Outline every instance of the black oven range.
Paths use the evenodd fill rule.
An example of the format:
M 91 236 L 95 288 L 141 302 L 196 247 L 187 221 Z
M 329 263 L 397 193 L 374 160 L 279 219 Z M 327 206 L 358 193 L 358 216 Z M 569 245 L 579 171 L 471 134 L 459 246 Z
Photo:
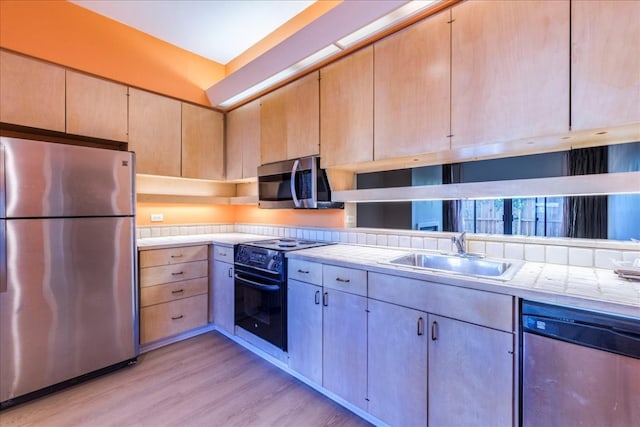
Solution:
M 287 265 L 285 252 L 327 245 L 332 243 L 288 238 L 279 238 L 240 244 L 235 246 L 234 263 L 235 275 L 234 282 L 235 304 L 235 325 L 259 337 L 284 351 L 287 351 Z

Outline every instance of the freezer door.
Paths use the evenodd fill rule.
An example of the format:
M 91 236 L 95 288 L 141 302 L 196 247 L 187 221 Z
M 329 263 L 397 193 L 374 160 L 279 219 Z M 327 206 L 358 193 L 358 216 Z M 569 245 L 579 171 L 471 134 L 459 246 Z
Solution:
M 0 295 L 0 402 L 136 357 L 138 351 L 134 251 L 134 219 L 129 217 L 117 218 L 92 218 L 25 220 L 6 220 L 7 290 Z
M 2 137 L 0 141 L 4 157 L 4 174 L 5 218 L 64 217 L 128 215 L 134 215 L 134 166 L 132 153 L 128 152 Z

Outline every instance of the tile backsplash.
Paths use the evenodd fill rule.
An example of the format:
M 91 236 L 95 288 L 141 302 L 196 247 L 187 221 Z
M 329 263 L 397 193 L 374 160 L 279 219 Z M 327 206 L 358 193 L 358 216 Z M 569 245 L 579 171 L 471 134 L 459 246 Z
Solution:
M 243 224 L 198 224 L 196 225 L 162 226 L 145 226 L 137 228 L 137 238 L 238 232 L 269 236 L 287 237 L 354 244 L 382 246 L 454 252 L 455 248 L 450 238 L 457 233 L 394 230 L 386 229 L 296 227 L 269 225 Z M 613 269 L 615 266 L 614 261 L 632 261 L 640 256 L 640 243 L 602 240 L 577 239 L 471 234 L 467 234 L 467 251 L 494 257 L 514 259 L 555 264 Z

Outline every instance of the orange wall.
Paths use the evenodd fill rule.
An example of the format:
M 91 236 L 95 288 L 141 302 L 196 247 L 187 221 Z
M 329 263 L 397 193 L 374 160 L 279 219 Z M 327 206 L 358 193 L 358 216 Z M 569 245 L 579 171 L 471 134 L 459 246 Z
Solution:
M 225 76 L 225 66 L 179 48 L 100 15 L 63 0 L 0 0 L 0 47 L 53 62 L 68 67 L 144 89 L 203 105 L 210 106 L 205 90 Z
M 200 204 L 192 203 L 169 203 L 147 202 L 137 202 L 136 223 L 138 226 L 161 225 L 196 224 L 225 223 L 235 223 L 235 206 L 225 205 Z M 150 215 L 160 213 L 164 215 L 164 222 L 150 222 Z
M 297 226 L 302 227 L 308 226 L 317 227 L 344 228 L 344 211 L 339 209 L 317 210 L 305 210 L 261 209 L 255 206 L 246 206 L 220 205 L 187 203 L 137 202 L 137 226 L 195 224 L 225 223 L 260 224 Z M 164 214 L 164 222 L 150 222 L 150 216 L 157 213 Z
M 344 210 L 340 209 L 314 210 L 303 210 L 261 209 L 255 206 L 236 206 L 235 223 L 245 223 L 268 224 L 279 225 L 323 227 L 340 228 L 344 228 Z

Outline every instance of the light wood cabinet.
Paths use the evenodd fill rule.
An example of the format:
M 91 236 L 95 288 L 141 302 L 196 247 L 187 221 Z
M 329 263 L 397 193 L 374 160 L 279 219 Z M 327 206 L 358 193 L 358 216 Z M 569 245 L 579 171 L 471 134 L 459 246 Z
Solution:
M 222 113 L 206 108 L 182 102 L 182 106 L 181 171 L 181 176 L 187 178 L 219 180 L 224 179 L 224 117 Z
M 450 11 L 447 10 L 380 41 L 374 45 L 375 57 L 374 101 L 375 105 L 374 133 L 375 137 L 374 150 L 375 160 L 448 150 L 450 129 L 450 84 L 451 68 L 450 39 Z
M 368 303 L 368 385 L 369 413 L 392 426 L 427 426 L 427 380 L 428 318 L 426 313 L 396 305 L 370 299 Z M 454 422 L 444 426 L 458 424 Z
M 128 150 L 136 152 L 136 173 L 146 174 L 181 177 L 181 102 L 176 100 L 133 88 L 129 88 L 129 137 Z
M 209 286 L 208 271 L 208 251 L 206 245 L 147 250 L 140 251 L 139 259 L 140 269 L 140 343 L 144 345 L 172 337 L 192 329 L 206 325 L 208 316 L 208 290 Z
M 226 178 L 229 180 L 237 180 L 257 177 L 257 168 L 260 162 L 260 100 L 254 101 L 227 113 L 226 144 Z
M 428 378 L 429 400 L 428 426 L 464 425 L 509 426 L 514 425 L 514 405 L 517 401 L 514 397 L 513 389 L 514 375 L 514 353 L 513 334 L 479 326 L 444 317 L 429 315 L 429 334 L 433 334 L 429 340 L 429 369 Z
M 374 68 L 373 57 L 373 46 L 361 50 L 325 67 L 320 70 L 320 148 L 322 167 L 326 168 L 353 163 L 373 161 L 373 116 L 374 112 L 373 85 Z
M 235 326 L 235 321 L 234 317 L 235 313 L 234 280 L 233 253 L 233 248 L 218 245 L 214 245 L 213 282 L 213 290 L 211 298 L 211 304 L 213 315 L 212 320 L 218 328 L 230 334 L 234 334 Z
M 65 69 L 51 64 L 4 51 L 0 51 L 0 122 L 63 132 L 65 131 Z
M 569 37 L 570 5 L 568 1 L 490 1 L 480 0 L 459 3 L 452 8 L 452 54 L 451 107 L 452 149 L 476 145 L 509 141 L 538 136 L 565 134 L 569 128 Z
M 314 72 L 266 95 L 261 100 L 260 123 L 260 160 L 261 164 L 319 154 L 319 77 L 318 72 Z
M 128 140 L 128 87 L 124 85 L 97 78 L 67 69 L 66 74 L 66 133 L 125 142 Z
M 287 296 L 288 304 L 288 319 L 292 319 L 288 324 L 288 358 L 289 367 L 317 384 L 322 384 L 323 370 L 322 358 L 323 350 L 323 329 L 322 291 L 322 287 L 292 279 L 288 279 L 288 292 Z
M 640 122 L 640 2 L 632 0 L 625 1 L 591 0 L 572 0 L 571 5 L 571 64 L 571 122 L 572 130 L 582 130 Z

